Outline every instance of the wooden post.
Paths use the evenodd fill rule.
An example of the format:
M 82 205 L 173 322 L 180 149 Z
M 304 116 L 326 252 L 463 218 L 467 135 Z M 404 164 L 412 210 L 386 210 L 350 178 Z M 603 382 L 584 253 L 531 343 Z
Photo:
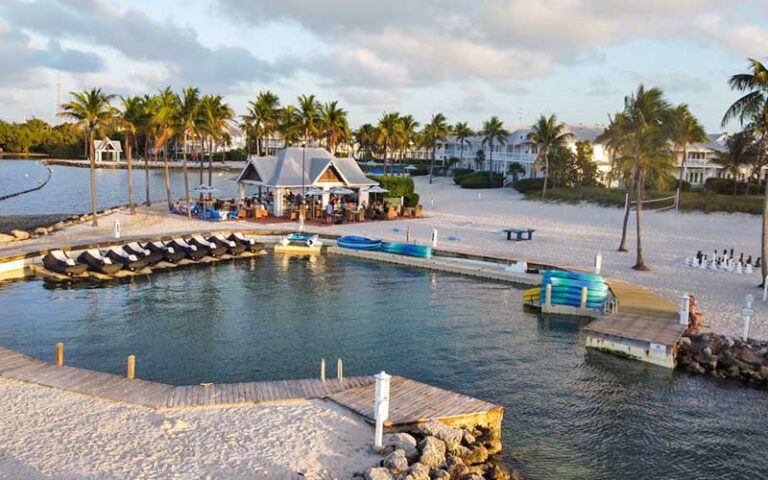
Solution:
M 581 293 L 580 308 L 586 308 L 587 305 L 588 289 L 587 287 L 582 287 Z
M 547 284 L 545 288 L 545 305 L 549 307 L 551 304 L 552 289 L 552 285 L 551 284 Z
M 56 364 L 58 367 L 62 367 L 64 363 L 64 346 L 63 342 L 58 342 L 56 346 Z
M 411 228 L 412 227 L 408 226 L 406 232 L 406 243 L 411 243 Z
M 127 361 L 127 377 L 130 381 L 131 380 L 135 379 L 135 355 L 132 354 L 128 356 Z
M 338 380 L 343 380 L 343 363 L 341 358 L 340 357 L 337 361 L 337 376 Z
M 326 369 L 325 358 L 321 359 L 320 372 L 320 377 L 321 381 L 325 382 L 326 378 Z

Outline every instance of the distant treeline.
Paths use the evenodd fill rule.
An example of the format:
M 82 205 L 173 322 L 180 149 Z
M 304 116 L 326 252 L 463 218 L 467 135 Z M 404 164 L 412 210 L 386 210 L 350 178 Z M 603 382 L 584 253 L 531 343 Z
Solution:
M 22 123 L 11 123 L 0 120 L 0 149 L 4 152 L 45 154 L 52 157 L 63 158 L 84 158 L 84 136 L 82 130 L 72 123 L 64 123 L 53 127 L 44 121 L 34 118 Z

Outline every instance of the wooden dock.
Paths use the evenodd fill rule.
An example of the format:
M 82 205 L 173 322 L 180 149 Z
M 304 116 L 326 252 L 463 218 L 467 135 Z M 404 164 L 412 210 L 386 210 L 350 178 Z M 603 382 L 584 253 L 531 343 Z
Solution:
M 111 401 L 138 405 L 154 409 L 161 409 L 242 405 L 291 400 L 328 399 L 361 415 L 368 421 L 373 421 L 374 380 L 372 376 L 347 377 L 343 379 L 311 379 L 177 386 L 136 379 L 132 380 L 113 374 L 75 367 L 55 365 L 0 347 L 0 377 L 36 384 Z M 450 424 L 477 424 L 494 426 L 500 429 L 503 407 L 470 397 L 400 377 L 393 377 L 391 383 L 390 419 L 386 426 L 391 430 L 420 424 L 432 419 L 438 419 Z
M 665 367 L 674 368 L 677 346 L 686 326 L 679 324 L 677 306 L 642 287 L 615 279 L 606 279 L 617 302 L 617 313 L 604 316 L 593 321 L 584 328 L 586 335 L 586 346 Z

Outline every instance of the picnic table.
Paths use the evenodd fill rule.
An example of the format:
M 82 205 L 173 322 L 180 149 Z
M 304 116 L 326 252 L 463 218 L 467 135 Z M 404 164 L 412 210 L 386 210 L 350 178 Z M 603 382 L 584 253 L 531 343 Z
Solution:
M 534 229 L 526 228 L 508 228 L 503 230 L 507 235 L 507 240 L 513 240 L 512 235 L 514 234 L 515 236 L 514 241 L 523 241 L 532 240 L 532 236 L 535 231 Z

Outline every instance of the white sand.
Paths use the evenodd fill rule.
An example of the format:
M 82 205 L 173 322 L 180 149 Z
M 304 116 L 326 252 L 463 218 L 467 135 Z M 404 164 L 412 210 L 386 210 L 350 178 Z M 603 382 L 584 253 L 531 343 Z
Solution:
M 157 412 L 144 408 L 124 405 L 6 379 L 0 379 L 0 479 L 18 480 L 46 478 L 68 479 L 115 478 L 192 478 L 349 479 L 355 471 L 364 471 L 380 459 L 368 451 L 373 439 L 373 429 L 354 415 L 329 402 L 305 401 L 225 408 L 179 409 Z

